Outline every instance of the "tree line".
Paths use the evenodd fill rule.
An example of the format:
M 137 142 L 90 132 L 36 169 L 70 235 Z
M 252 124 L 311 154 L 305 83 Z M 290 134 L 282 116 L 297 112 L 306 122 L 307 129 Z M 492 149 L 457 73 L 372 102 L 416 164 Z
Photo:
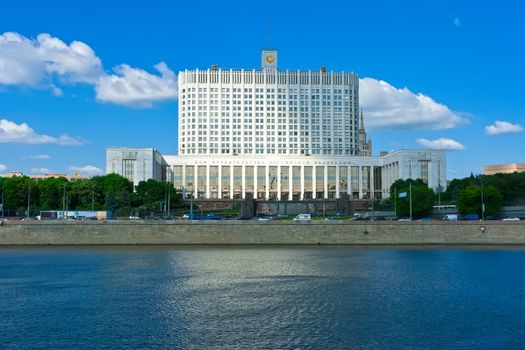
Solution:
M 525 202 L 525 172 L 519 173 L 515 172 L 511 174 L 477 175 L 472 174 L 468 177 L 452 180 L 445 191 L 435 191 L 431 189 L 421 180 L 398 180 L 392 184 L 390 191 L 391 197 L 389 201 L 396 209 L 398 216 L 410 216 L 410 199 L 408 195 L 411 187 L 412 195 L 412 215 L 416 218 L 431 216 L 433 212 L 433 206 L 439 204 L 455 204 L 460 214 L 478 214 L 481 218 L 483 202 L 485 206 L 485 216 L 497 216 L 503 205 L 515 205 Z
M 152 179 L 140 182 L 135 188 L 132 182 L 116 173 L 102 176 L 96 176 L 90 179 L 77 179 L 70 181 L 63 177 L 40 179 L 32 179 L 26 176 L 0 177 L 0 193 L 3 192 L 4 208 L 7 216 L 28 216 L 27 210 L 29 205 L 30 211 L 29 215 L 37 215 L 42 210 L 108 210 L 115 216 L 142 215 L 163 212 L 169 201 L 170 211 L 177 206 L 177 194 L 173 186 L 166 182 L 160 182 Z
M 142 215 L 164 212 L 170 197 L 169 211 L 179 206 L 177 192 L 169 183 L 152 180 L 143 181 L 134 187 L 132 182 L 116 173 L 103 176 L 97 176 L 90 179 L 78 179 L 70 181 L 62 177 L 42 179 L 32 179 L 28 177 L 0 177 L 0 193 L 3 193 L 5 211 L 7 216 L 25 216 L 29 205 L 31 215 L 37 215 L 40 210 L 109 210 L 115 216 Z M 486 216 L 498 215 L 502 205 L 519 204 L 525 202 L 525 172 L 520 173 L 470 176 L 465 178 L 452 180 L 445 191 L 433 191 L 421 180 L 397 180 L 390 188 L 391 198 L 385 201 L 397 209 L 397 216 L 410 216 L 410 188 L 412 193 L 412 213 L 415 218 L 430 216 L 433 212 L 433 206 L 437 204 L 455 204 L 461 214 L 477 214 L 481 216 L 482 206 L 482 187 Z M 408 195 L 399 197 L 403 192 Z

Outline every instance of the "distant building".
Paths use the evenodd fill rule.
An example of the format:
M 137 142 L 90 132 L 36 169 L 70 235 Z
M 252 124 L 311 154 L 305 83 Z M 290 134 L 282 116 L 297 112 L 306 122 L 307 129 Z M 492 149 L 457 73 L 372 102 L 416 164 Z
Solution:
M 149 179 L 154 179 L 158 181 L 165 181 L 170 178 L 168 173 L 169 169 L 167 164 L 162 155 L 155 148 L 140 148 L 118 147 L 115 147 L 106 149 L 106 174 L 115 173 L 120 175 L 128 179 L 136 186 L 141 181 L 145 181 Z
M 511 163 L 511 164 L 489 165 L 484 166 L 484 175 L 492 175 L 500 173 L 508 173 L 521 172 L 525 172 L 525 164 L 523 163 Z
M 371 157 L 372 155 L 372 141 L 371 139 L 367 137 L 367 135 L 364 124 L 363 112 L 361 111 L 360 121 L 359 128 L 359 134 L 358 138 L 359 144 L 359 156 L 367 157 Z
M 41 179 L 56 178 L 62 177 L 65 178 L 70 181 L 75 180 L 83 179 L 87 179 L 90 177 L 84 176 L 79 172 L 75 172 L 75 173 L 71 175 L 61 174 L 49 174 L 29 175 L 25 175 L 21 172 L 17 171 L 11 171 L 6 174 L 5 177 L 19 177 L 26 176 L 32 179 L 37 179 L 37 180 Z

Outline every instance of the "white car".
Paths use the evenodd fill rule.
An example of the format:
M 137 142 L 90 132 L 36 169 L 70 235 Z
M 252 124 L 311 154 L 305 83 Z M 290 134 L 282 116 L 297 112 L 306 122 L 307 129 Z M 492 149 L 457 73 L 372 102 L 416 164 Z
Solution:
M 311 221 L 311 214 L 299 214 L 292 220 L 295 221 Z
M 521 220 L 517 217 L 508 217 L 506 218 L 505 218 L 501 221 L 519 221 Z

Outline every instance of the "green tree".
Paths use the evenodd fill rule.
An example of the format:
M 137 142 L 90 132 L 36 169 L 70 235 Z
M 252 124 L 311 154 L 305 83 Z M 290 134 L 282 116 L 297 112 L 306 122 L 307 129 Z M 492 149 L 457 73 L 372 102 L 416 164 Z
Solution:
M 477 214 L 481 216 L 482 212 L 481 187 L 476 185 L 471 185 L 461 190 L 458 195 L 456 203 L 458 210 L 461 214 Z M 502 205 L 502 197 L 498 189 L 495 186 L 490 185 L 484 186 L 483 193 L 483 201 L 485 204 L 485 215 L 494 215 L 499 213 Z
M 27 201 L 28 185 L 31 180 L 25 176 L 19 177 L 18 175 L 13 177 L 5 177 L 2 179 L 5 192 L 4 197 L 5 205 L 5 209 L 14 214 L 14 212 L 18 212 L 19 215 L 24 215 L 24 212 L 27 208 Z
M 129 215 L 131 204 L 131 196 L 133 192 L 133 184 L 127 179 L 117 174 L 110 174 L 103 176 L 96 176 L 91 179 L 95 191 L 96 207 L 111 211 L 113 215 Z
M 393 183 L 390 189 L 391 195 L 397 194 L 397 198 L 394 199 L 396 207 L 397 215 L 407 217 L 410 215 L 410 186 L 411 184 L 412 200 L 412 213 L 414 218 L 419 218 L 432 215 L 435 196 L 434 190 L 430 189 L 421 179 L 415 180 L 410 179 L 406 180 L 400 179 Z M 400 194 L 406 192 L 406 197 L 399 197 Z
M 36 187 L 39 193 L 39 200 L 38 205 L 41 210 L 55 210 L 62 209 L 63 205 L 63 200 L 64 188 L 69 184 L 68 180 L 62 177 L 57 178 L 49 178 L 36 181 Z
M 77 210 L 91 210 L 93 203 L 93 209 L 97 209 L 99 205 L 95 205 L 92 201 L 94 202 L 95 194 L 95 186 L 93 181 L 81 179 L 72 181 L 70 187 L 70 208 Z
M 135 189 L 134 204 L 139 210 L 141 213 L 161 210 L 167 204 L 168 196 L 169 194 L 170 202 L 170 209 L 172 209 L 176 206 L 177 200 L 176 192 L 174 188 L 170 183 L 157 181 L 152 179 L 139 182 Z

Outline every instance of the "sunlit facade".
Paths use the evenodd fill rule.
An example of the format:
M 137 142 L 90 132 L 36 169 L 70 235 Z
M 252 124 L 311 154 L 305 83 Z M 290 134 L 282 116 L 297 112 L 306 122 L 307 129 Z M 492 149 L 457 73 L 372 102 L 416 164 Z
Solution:
M 343 198 L 384 198 L 389 196 L 390 185 L 397 179 L 420 178 L 433 188 L 446 187 L 446 159 L 444 150 L 405 150 L 382 154 L 379 158 L 372 156 L 372 143 L 365 133 L 363 116 L 359 109 L 359 78 L 355 73 L 329 72 L 323 67 L 318 71 L 290 71 L 278 70 L 277 51 L 265 49 L 262 54 L 262 68 L 258 70 L 224 70 L 215 66 L 206 70 L 187 70 L 180 72 L 178 77 L 179 91 L 178 155 L 164 156 L 163 160 L 168 166 L 167 175 L 184 198 L 190 197 L 206 199 L 242 199 L 251 198 L 277 200 L 294 200 Z M 107 171 L 117 172 L 127 169 L 123 157 L 122 164 Z

